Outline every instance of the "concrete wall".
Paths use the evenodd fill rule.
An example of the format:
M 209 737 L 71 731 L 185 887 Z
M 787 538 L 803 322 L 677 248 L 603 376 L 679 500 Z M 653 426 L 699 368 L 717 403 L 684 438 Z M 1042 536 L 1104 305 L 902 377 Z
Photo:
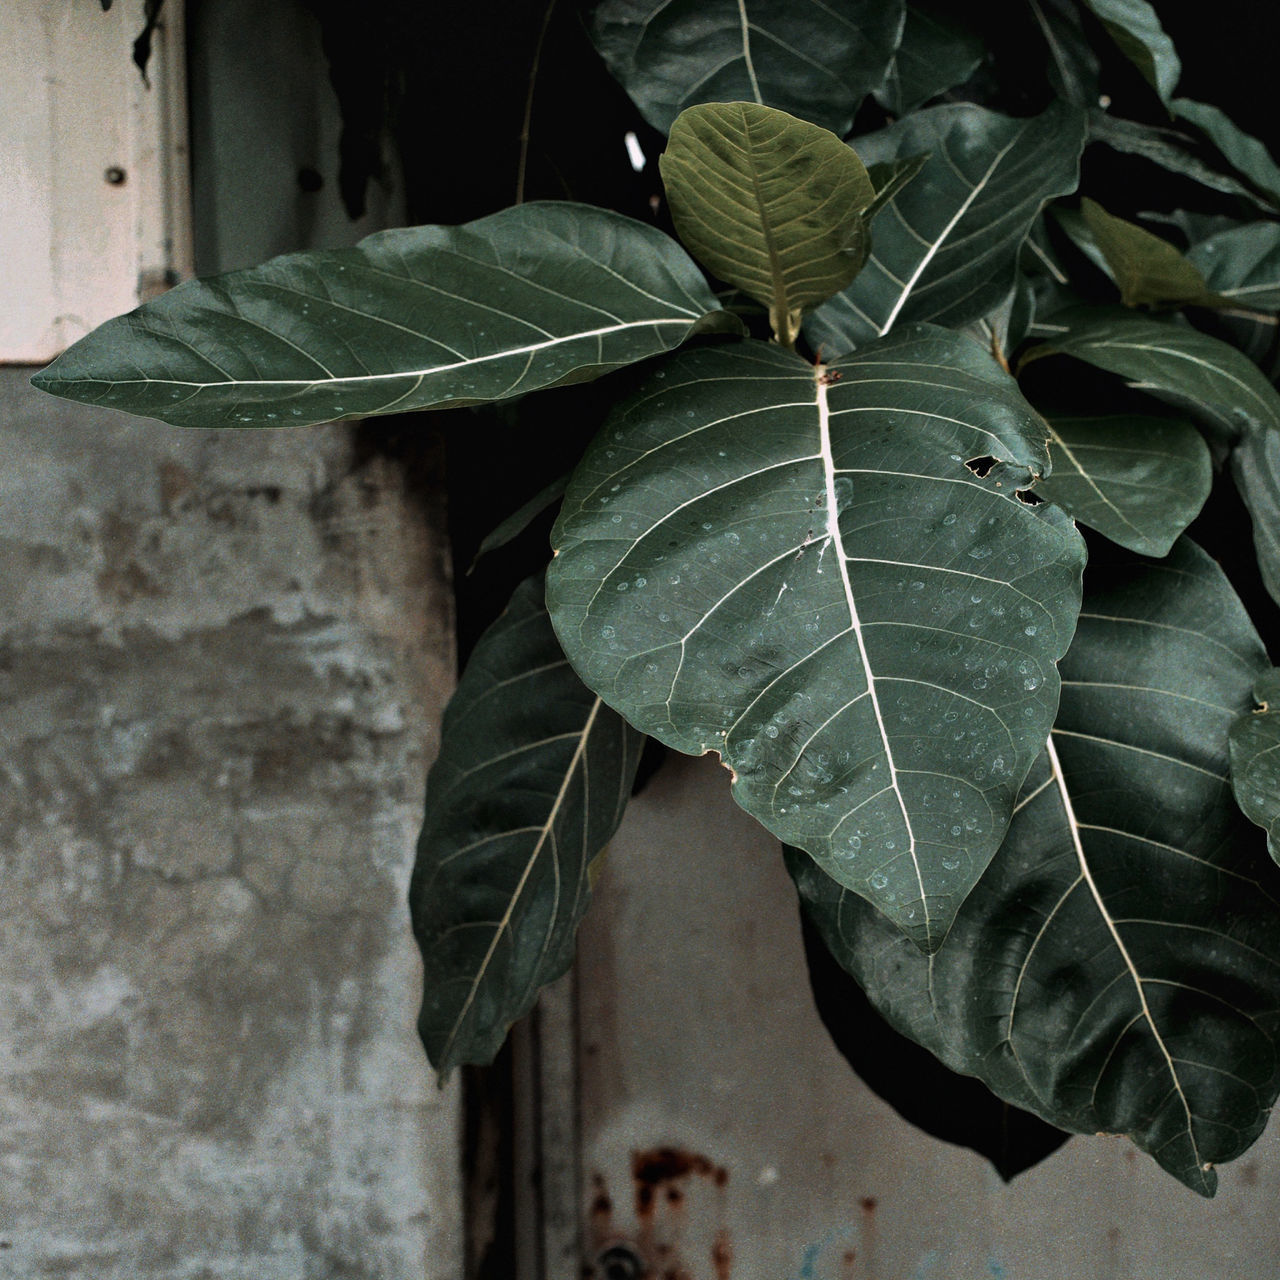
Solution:
M 906 1122 L 855 1077 L 818 1020 L 809 991 L 794 892 L 773 839 L 731 801 L 726 771 L 711 760 L 673 756 L 630 809 L 609 850 L 579 942 L 582 1183 L 585 1262 L 623 1244 L 643 1257 L 661 1280 L 1274 1280 L 1280 1273 L 1280 1129 L 1274 1124 L 1250 1152 L 1222 1169 L 1219 1195 L 1209 1202 L 1180 1186 L 1122 1137 L 1077 1137 L 1007 1185 L 977 1153 L 932 1138 Z M 611 1280 L 606 1267 L 595 1267 L 594 1280 Z
M 302 432 L 189 432 L 61 404 L 28 390 L 23 369 L 0 370 L 0 1278 L 23 1280 L 455 1280 L 460 1273 L 457 1097 L 432 1083 L 413 1031 L 419 983 L 403 900 L 429 755 L 453 673 L 450 607 L 437 510 L 394 465 L 357 449 L 355 429 L 339 425 Z

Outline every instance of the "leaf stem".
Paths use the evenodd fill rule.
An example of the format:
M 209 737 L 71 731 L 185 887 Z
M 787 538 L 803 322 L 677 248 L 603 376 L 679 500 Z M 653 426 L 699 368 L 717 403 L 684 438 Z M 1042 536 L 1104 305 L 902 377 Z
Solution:
M 531 63 L 520 141 L 515 199 L 514 203 L 518 205 L 523 202 L 531 129 L 531 121 L 536 82 L 542 52 L 556 0 L 549 0 L 543 16 Z

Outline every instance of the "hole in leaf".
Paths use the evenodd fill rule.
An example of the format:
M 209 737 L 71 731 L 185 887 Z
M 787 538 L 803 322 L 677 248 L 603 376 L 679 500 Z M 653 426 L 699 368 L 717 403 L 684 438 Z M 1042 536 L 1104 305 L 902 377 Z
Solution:
M 1031 506 L 1038 505 L 1045 501 L 1044 499 L 1029 489 L 1015 491 L 1015 495 L 1017 499 L 1026 505 Z
M 996 464 L 998 459 L 990 455 L 986 455 L 969 459 L 964 465 L 979 479 L 985 478 Z

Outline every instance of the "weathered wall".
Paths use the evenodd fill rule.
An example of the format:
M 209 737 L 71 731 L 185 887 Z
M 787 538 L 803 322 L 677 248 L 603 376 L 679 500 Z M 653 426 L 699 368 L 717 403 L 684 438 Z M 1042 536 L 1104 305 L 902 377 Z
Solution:
M 774 840 L 732 802 L 726 772 L 714 761 L 673 756 L 628 811 L 603 868 L 578 942 L 585 1260 L 619 1243 L 634 1247 L 662 1280 L 1271 1280 L 1280 1274 L 1280 1129 L 1274 1124 L 1247 1155 L 1222 1169 L 1219 1196 L 1208 1202 L 1178 1184 L 1123 1138 L 1079 1137 L 1007 1185 L 975 1152 L 933 1139 L 901 1118 L 855 1077 L 818 1020 L 808 987 L 795 895 Z
M 449 597 L 432 502 L 407 492 L 403 472 L 376 456 L 361 463 L 348 426 L 300 432 L 190 432 L 60 404 L 29 391 L 24 370 L 0 372 L 0 1277 L 84 1280 L 455 1280 L 460 1272 L 456 1094 L 431 1082 L 413 1031 L 419 980 L 403 902 L 427 759 L 453 677 Z

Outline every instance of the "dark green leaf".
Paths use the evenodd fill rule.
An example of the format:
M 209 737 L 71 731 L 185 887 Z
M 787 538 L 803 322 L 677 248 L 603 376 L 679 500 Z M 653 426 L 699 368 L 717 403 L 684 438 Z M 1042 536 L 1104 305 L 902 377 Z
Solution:
M 1210 558 L 1184 539 L 1166 562 L 1128 562 L 1106 571 L 1092 565 L 1077 637 L 1062 664 L 1062 704 L 1052 739 L 1024 786 L 1006 841 L 963 907 L 943 948 L 929 959 L 910 946 L 889 923 L 803 857 L 789 860 L 803 898 L 829 946 L 890 1021 L 959 1071 L 976 1075 L 1001 1096 L 1070 1131 L 1126 1133 L 1173 1175 L 1206 1196 L 1216 1187 L 1213 1165 L 1239 1156 L 1261 1132 L 1280 1083 L 1280 876 L 1230 796 L 1227 742 L 1230 725 L 1252 703 L 1250 688 L 1267 660 L 1244 609 Z
M 1003 301 L 1014 283 L 1020 247 L 1043 204 L 1053 196 L 1075 190 L 1085 117 L 1062 103 L 1035 118 L 1015 120 L 967 103 L 924 110 L 885 130 L 856 140 L 857 151 L 868 166 L 927 152 L 929 158 L 913 181 L 891 200 L 875 222 L 871 258 L 850 287 L 808 316 L 804 330 L 812 345 L 839 353 L 889 331 L 894 324 L 925 320 L 955 327 L 984 315 Z
M 865 211 L 865 218 L 872 218 L 918 175 L 929 159 L 928 155 L 917 155 L 874 164 L 866 170 L 875 192 L 874 198 Z
M 284 255 L 253 269 L 186 283 L 93 331 L 32 380 L 37 386 L 56 395 L 158 418 L 179 426 L 279 426 L 503 399 L 558 384 L 585 380 L 679 345 L 702 315 L 719 307 L 701 275 L 679 245 L 656 229 L 602 209 L 567 203 L 529 203 L 456 227 L 420 227 L 380 232 L 354 248 Z
M 1280 432 L 1280 398 L 1256 367 L 1230 345 L 1178 322 L 1153 318 L 1116 308 L 1081 308 L 1056 314 L 1053 323 L 1062 330 L 1027 354 L 1022 363 L 1056 353 L 1069 355 L 1127 378 L 1132 385 L 1186 410 L 1229 442 L 1239 439 L 1250 426 Z
M 1059 97 L 1081 108 L 1096 107 L 1100 94 L 1099 62 L 1083 31 L 1078 9 L 1068 0 L 1029 0 L 1033 15 L 1044 37 L 1049 53 L 1048 77 L 1051 86 Z
M 508 544 L 520 535 L 534 520 L 562 497 L 569 478 L 567 473 L 556 478 L 493 529 L 481 542 L 467 571 L 469 575 L 482 557 Z
M 1260 708 L 1242 713 L 1230 729 L 1229 744 L 1232 787 L 1236 800 L 1247 817 L 1267 832 L 1267 847 L 1273 859 L 1280 863 L 1280 670 L 1273 668 L 1258 677 L 1253 691 Z
M 977 32 L 956 19 L 954 7 L 939 0 L 907 0 L 905 25 L 885 83 L 875 93 L 876 100 L 894 116 L 906 115 L 931 99 L 966 81 L 980 65 L 985 55 L 984 41 Z
M 1280 436 L 1275 429 L 1250 427 L 1231 453 L 1231 471 L 1238 491 L 1250 515 L 1256 557 L 1264 585 L 1273 599 L 1280 604 Z
M 601 0 L 592 15 L 592 37 L 610 69 L 650 123 L 665 133 L 683 109 L 700 102 L 747 101 L 778 108 L 844 135 L 849 129 L 859 102 L 884 81 L 901 34 L 904 18 L 903 0 Z
M 1084 0 L 1122 52 L 1136 67 L 1164 102 L 1168 104 L 1181 76 L 1181 63 L 1172 42 L 1164 31 L 1154 8 L 1147 0 Z
M 919 325 L 818 369 L 774 345 L 753 342 L 687 351 L 660 363 L 606 423 L 574 475 L 552 539 L 559 552 L 548 572 L 548 601 L 560 641 L 584 680 L 639 728 L 687 754 L 716 751 L 732 771 L 737 802 L 785 841 L 801 846 L 841 882 L 875 902 L 922 947 L 938 945 L 955 910 L 999 843 L 1022 777 L 1044 742 L 1056 703 L 1056 659 L 1070 642 L 1084 548 L 1071 520 L 1051 504 L 1027 505 L 1015 495 L 1045 469 L 1044 426 L 1006 374 L 969 338 Z
M 1124 547 L 1149 556 L 1163 557 L 1200 511 L 1213 483 L 1210 452 L 1200 432 L 1187 421 L 1147 416 L 1065 417 L 1054 415 L 1049 420 L 1052 474 L 1037 485 L 1036 492 L 1061 506 L 1069 515 Z
M 1280 222 L 1254 222 L 1214 234 L 1192 245 L 1187 254 L 1188 259 L 1201 271 L 1209 287 L 1224 298 L 1242 308 L 1273 313 L 1280 309 Z
M 1272 206 L 1259 198 L 1251 189 L 1236 178 L 1210 166 L 1194 150 L 1188 137 L 1181 133 L 1111 116 L 1100 109 L 1089 112 L 1089 141 L 1096 141 L 1124 154 L 1137 155 L 1173 173 L 1190 178 L 1197 183 L 1210 189 L 1241 197 L 1268 211 Z
M 1240 130 L 1220 108 L 1186 99 L 1175 99 L 1171 105 L 1176 116 L 1191 123 L 1201 130 L 1238 173 L 1266 196 L 1272 206 L 1280 206 L 1280 170 L 1264 144 Z
M 460 1064 L 489 1062 L 500 1046 L 509 1025 L 532 1006 L 539 988 L 564 973 L 572 959 L 575 931 L 589 900 L 588 868 L 618 826 L 630 792 L 644 739 L 581 684 L 560 651 L 545 610 L 539 577 L 520 585 L 504 615 L 482 636 L 444 716 L 441 751 L 428 776 L 425 821 L 410 889 L 414 932 L 424 957 L 424 1001 L 418 1026 L 430 1059 L 441 1075 Z
M 1218 231 L 1193 243 L 1186 256 L 1204 273 L 1207 282 L 1228 304 L 1217 319 L 1226 338 L 1273 378 L 1277 372 L 1275 364 L 1280 338 L 1280 222 L 1255 222 Z
M 801 311 L 827 299 L 850 282 L 865 262 L 869 246 L 866 212 L 877 194 L 858 156 L 829 131 L 772 108 L 746 103 L 698 105 L 685 110 L 674 124 L 660 165 L 673 221 L 684 243 L 710 271 L 768 307 L 775 335 L 784 346 L 793 347 Z
M 1070 1135 L 997 1097 L 976 1078 L 954 1072 L 931 1053 L 889 1025 L 876 1010 L 855 980 L 832 958 L 806 911 L 800 912 L 807 965 L 816 1008 L 835 1046 L 864 1083 L 908 1122 L 939 1139 L 969 1147 L 986 1157 L 1006 1183 L 1065 1144 Z
M 1125 306 L 1218 305 L 1223 301 L 1213 294 L 1199 270 L 1170 243 L 1134 224 L 1111 214 L 1091 199 L 1085 198 L 1080 202 L 1083 221 L 1121 292 L 1121 299 Z

